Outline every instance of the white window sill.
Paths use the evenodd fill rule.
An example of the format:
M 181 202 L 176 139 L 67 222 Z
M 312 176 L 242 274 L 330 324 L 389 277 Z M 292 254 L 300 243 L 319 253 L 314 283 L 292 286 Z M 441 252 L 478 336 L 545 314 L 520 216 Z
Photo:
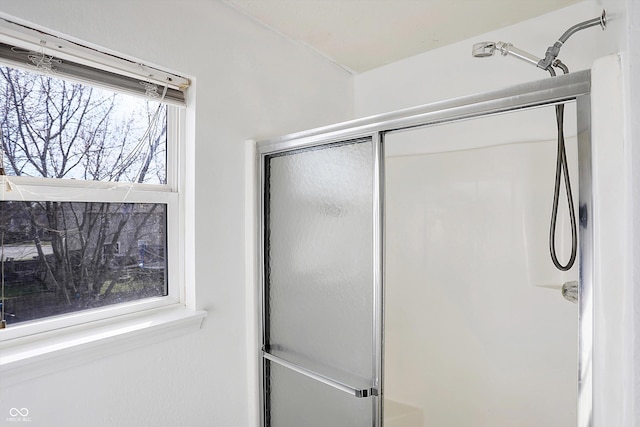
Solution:
M 133 348 L 140 347 L 200 329 L 206 315 L 206 311 L 194 311 L 179 305 L 173 305 L 117 318 L 71 327 L 56 331 L 39 334 L 37 336 L 15 339 L 0 344 L 0 377 L 4 387 L 82 364 L 100 358 Z

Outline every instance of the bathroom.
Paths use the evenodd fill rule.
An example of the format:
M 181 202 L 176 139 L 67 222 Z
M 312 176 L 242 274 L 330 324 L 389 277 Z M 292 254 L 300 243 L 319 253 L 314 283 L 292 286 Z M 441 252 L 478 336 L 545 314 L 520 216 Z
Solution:
M 263 140 L 311 128 L 547 78 L 544 72 L 512 58 L 497 57 L 478 59 L 470 56 L 473 42 L 503 39 L 539 56 L 566 27 L 599 14 L 604 7 L 611 16 L 628 16 L 632 26 L 613 19 L 605 32 L 595 29 L 577 34 L 563 47 L 562 58 L 572 71 L 590 69 L 599 58 L 639 46 L 637 6 L 624 0 L 584 1 L 560 10 L 363 73 L 352 75 L 218 1 L 168 2 L 113 2 L 59 1 L 13 2 L 0 1 L 2 13 L 134 57 L 194 76 L 194 95 L 187 108 L 188 160 L 194 185 L 188 188 L 190 212 L 185 235 L 191 244 L 189 278 L 196 285 L 186 290 L 185 301 L 209 313 L 200 330 L 159 340 L 147 335 L 137 346 L 106 350 L 100 353 L 81 353 L 30 365 L 26 371 L 9 375 L 3 371 L 0 386 L 2 416 L 13 407 L 29 407 L 33 425 L 119 425 L 256 426 L 260 421 L 258 348 L 259 332 L 256 254 L 255 146 L 248 140 Z M 620 133 L 606 135 L 612 142 L 611 156 L 602 160 L 604 181 L 598 194 L 603 204 L 599 244 L 610 249 L 600 254 L 599 280 L 620 285 L 608 293 L 600 292 L 601 352 L 595 360 L 600 386 L 594 392 L 596 425 L 635 425 L 634 401 L 633 366 L 638 357 L 632 343 L 634 306 L 633 271 L 625 249 L 635 246 L 629 228 L 631 206 L 639 204 L 629 177 L 639 154 L 620 142 L 626 134 L 637 136 L 640 128 L 614 116 L 612 125 Z M 562 298 L 554 280 L 555 289 L 537 285 L 546 278 L 522 273 L 519 277 L 501 276 L 501 280 L 515 280 L 526 292 L 538 294 L 556 309 L 563 328 L 573 328 L 562 317 L 577 307 Z M 521 213 L 528 214 L 525 203 L 549 203 L 553 188 L 524 176 L 522 184 L 530 185 L 538 200 L 519 199 Z M 484 159 L 491 164 L 513 169 L 519 164 L 498 160 L 509 148 L 487 146 Z M 520 240 L 513 257 L 537 265 L 548 261 L 546 251 L 527 256 Z M 495 268 L 473 275 L 479 288 L 508 266 L 496 261 Z M 637 89 L 637 78 L 638 58 L 633 55 L 622 74 Z M 638 111 L 637 91 L 619 107 L 627 115 Z M 531 228 L 539 228 L 546 240 L 549 213 L 546 208 Z M 466 149 L 445 154 L 456 165 Z M 552 135 L 554 123 L 552 114 L 541 123 Z M 546 321 L 543 313 L 531 313 L 531 323 Z M 489 213 L 505 215 L 508 211 L 491 204 Z M 478 171 L 488 180 L 494 180 L 490 168 Z M 454 218 L 467 231 L 469 217 Z M 561 344 L 575 347 L 576 334 Z M 504 308 L 519 311 L 519 300 Z M 399 395 L 397 400 L 416 407 L 412 401 Z M 535 230 L 519 230 L 519 240 Z M 562 363 L 577 363 L 562 353 Z

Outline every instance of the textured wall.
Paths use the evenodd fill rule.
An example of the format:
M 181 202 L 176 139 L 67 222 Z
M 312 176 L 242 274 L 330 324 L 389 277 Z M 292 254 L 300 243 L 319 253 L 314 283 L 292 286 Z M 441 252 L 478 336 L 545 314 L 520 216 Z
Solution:
M 277 135 L 350 118 L 352 109 L 352 77 L 304 48 L 256 24 L 218 1 L 114 1 L 45 0 L 26 2 L 1 1 L 0 9 L 4 12 L 93 44 L 193 77 L 195 84 L 189 95 L 188 172 L 194 176 L 195 186 L 189 190 L 196 209 L 187 222 L 195 230 L 193 258 L 197 306 L 210 312 L 200 332 L 96 361 L 78 360 L 78 367 L 0 390 L 0 424 L 11 407 L 29 407 L 33 426 L 244 426 L 253 424 L 253 396 L 249 391 L 250 384 L 247 333 L 254 326 L 247 324 L 245 245 L 245 140 Z

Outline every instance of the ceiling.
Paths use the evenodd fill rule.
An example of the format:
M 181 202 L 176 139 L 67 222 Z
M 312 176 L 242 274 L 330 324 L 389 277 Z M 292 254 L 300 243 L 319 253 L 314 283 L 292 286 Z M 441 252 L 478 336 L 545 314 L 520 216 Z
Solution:
M 290 38 L 306 45 L 354 74 L 364 72 L 386 64 L 516 23 L 577 3 L 582 0 L 223 0 L 228 4 L 268 27 Z

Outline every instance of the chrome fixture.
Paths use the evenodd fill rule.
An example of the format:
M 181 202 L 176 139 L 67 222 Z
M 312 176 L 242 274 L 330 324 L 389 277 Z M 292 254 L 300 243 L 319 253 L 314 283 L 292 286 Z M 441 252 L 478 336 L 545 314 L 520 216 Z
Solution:
M 564 104 L 557 104 L 556 109 L 556 120 L 558 132 L 558 146 L 552 211 L 549 235 L 549 248 L 552 261 L 556 268 L 562 271 L 567 271 L 572 267 L 577 256 L 577 227 L 568 168 L 563 129 L 564 113 Z M 534 65 L 549 72 L 551 76 L 557 76 L 553 66 L 559 69 L 565 74 L 569 73 L 569 68 L 557 58 L 561 47 L 573 34 L 581 30 L 598 25 L 604 30 L 606 26 L 606 13 L 604 9 L 600 16 L 577 24 L 566 30 L 552 46 L 548 47 L 544 58 L 539 58 L 529 53 L 515 47 L 510 43 L 500 42 L 481 42 L 473 45 L 472 52 L 473 57 L 485 57 L 492 56 L 497 50 L 504 56 L 511 55 Z M 555 239 L 559 197 L 561 180 L 564 179 L 571 226 L 571 251 L 570 258 L 564 266 L 558 259 Z
M 559 52 L 564 43 L 575 33 L 581 30 L 595 26 L 600 25 L 603 30 L 606 28 L 606 11 L 603 10 L 601 16 L 577 24 L 566 30 L 554 44 L 547 49 L 544 58 L 540 58 L 527 52 L 515 47 L 511 43 L 501 42 L 482 42 L 474 44 L 472 50 L 473 57 L 485 57 L 492 56 L 496 51 L 500 52 L 503 56 L 511 55 L 534 65 L 555 75 L 553 67 L 561 68 L 565 74 L 569 71 L 563 68 L 564 65 L 557 58 Z
M 515 47 L 510 43 L 500 41 L 496 43 L 492 42 L 481 42 L 473 45 L 473 57 L 485 57 L 492 56 L 496 51 L 500 52 L 503 56 L 511 55 L 531 63 L 537 66 L 542 59 Z
M 564 283 L 562 287 L 562 296 L 567 300 L 573 303 L 578 303 L 578 292 L 579 286 L 578 281 L 570 281 Z

